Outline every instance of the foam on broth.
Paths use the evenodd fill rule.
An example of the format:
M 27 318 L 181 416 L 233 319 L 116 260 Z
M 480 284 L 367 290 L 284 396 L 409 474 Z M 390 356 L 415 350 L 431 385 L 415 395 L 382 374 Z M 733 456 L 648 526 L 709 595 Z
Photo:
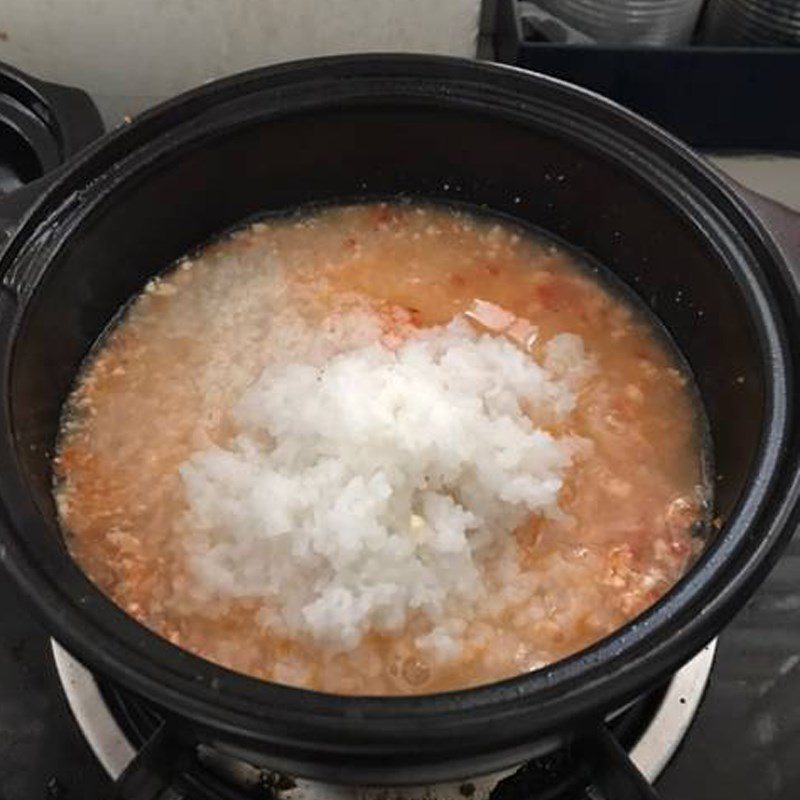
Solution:
M 87 361 L 65 410 L 55 465 L 58 509 L 72 555 L 102 590 L 139 621 L 176 644 L 229 668 L 269 680 L 343 694 L 408 694 L 456 689 L 493 681 L 541 667 L 584 648 L 623 625 L 661 597 L 683 574 L 700 545 L 692 531 L 704 520 L 705 501 L 701 416 L 693 390 L 675 355 L 650 320 L 594 276 L 571 252 L 506 222 L 450 208 L 399 203 L 344 206 L 259 222 L 207 246 L 146 288 Z M 564 421 L 548 422 L 547 431 L 591 441 L 591 454 L 573 463 L 558 494 L 562 517 L 532 516 L 512 533 L 510 547 L 477 560 L 487 589 L 460 629 L 458 658 L 444 658 L 418 644 L 430 625 L 424 614 L 409 614 L 398 632 L 368 631 L 354 648 L 341 649 L 269 622 L 270 601 L 261 596 L 241 597 L 201 588 L 187 558 L 187 496 L 179 470 L 188 458 L 213 446 L 227 447 L 240 432 L 230 410 L 270 363 L 346 351 L 372 336 L 389 348 L 472 309 L 477 299 L 537 327 L 531 357 L 559 333 L 579 335 L 597 366 L 577 390 L 576 407 Z M 363 318 L 379 321 L 376 332 L 353 322 Z

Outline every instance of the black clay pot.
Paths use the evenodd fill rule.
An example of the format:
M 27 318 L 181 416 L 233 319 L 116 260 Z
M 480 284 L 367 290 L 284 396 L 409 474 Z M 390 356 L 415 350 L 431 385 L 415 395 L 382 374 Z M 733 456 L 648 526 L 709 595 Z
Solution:
M 459 778 L 508 766 L 553 746 L 627 702 L 675 670 L 720 630 L 764 576 L 798 521 L 797 349 L 789 345 L 800 332 L 796 275 L 747 202 L 689 149 L 654 126 L 597 96 L 552 79 L 485 64 L 429 57 L 367 56 L 317 60 L 247 73 L 185 94 L 100 139 L 54 179 L 17 226 L 2 255 L 0 302 L 0 558 L 63 645 L 95 671 L 151 702 L 179 736 L 206 742 L 251 761 L 300 775 L 342 782 L 397 784 Z M 50 461 L 61 406 L 83 357 L 114 314 L 152 275 L 214 234 L 254 214 L 310 202 L 400 195 L 466 203 L 502 212 L 556 234 L 605 264 L 659 316 L 692 367 L 711 425 L 722 530 L 690 573 L 656 606 L 606 640 L 547 669 L 482 688 L 415 698 L 347 698 L 284 687 L 237 675 L 186 653 L 144 629 L 105 598 L 70 560 L 61 538 L 50 493 Z

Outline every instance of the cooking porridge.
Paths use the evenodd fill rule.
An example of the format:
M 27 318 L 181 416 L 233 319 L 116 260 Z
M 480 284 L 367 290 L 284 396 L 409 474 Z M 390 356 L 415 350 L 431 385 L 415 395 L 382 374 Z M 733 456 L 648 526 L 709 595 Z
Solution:
M 708 506 L 704 480 L 701 413 L 686 374 L 651 322 L 567 250 L 502 220 L 441 206 L 381 203 L 335 207 L 264 220 L 214 242 L 148 284 L 88 359 L 65 409 L 55 463 L 57 504 L 71 553 L 94 582 L 131 616 L 177 645 L 232 669 L 268 680 L 342 694 L 415 694 L 469 687 L 540 668 L 596 642 L 642 612 L 675 584 L 699 549 Z

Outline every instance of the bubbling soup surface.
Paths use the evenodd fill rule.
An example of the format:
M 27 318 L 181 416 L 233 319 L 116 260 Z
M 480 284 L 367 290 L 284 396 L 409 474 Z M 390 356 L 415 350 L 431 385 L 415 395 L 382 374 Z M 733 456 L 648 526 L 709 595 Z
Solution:
M 207 659 L 258 678 L 341 694 L 417 694 L 475 686 L 534 670 L 591 645 L 641 613 L 675 584 L 698 551 L 708 503 L 703 464 L 703 418 L 687 374 L 653 323 L 565 248 L 502 220 L 448 207 L 401 202 L 339 206 L 260 221 L 208 245 L 144 288 L 87 360 L 65 408 L 55 462 L 55 497 L 71 553 L 91 579 L 123 609 L 161 636 Z

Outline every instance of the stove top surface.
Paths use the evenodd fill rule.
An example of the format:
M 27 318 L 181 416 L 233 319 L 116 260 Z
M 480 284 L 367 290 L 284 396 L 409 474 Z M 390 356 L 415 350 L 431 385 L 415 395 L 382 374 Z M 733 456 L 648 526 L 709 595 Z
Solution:
M 708 688 L 687 736 L 655 786 L 665 800 L 689 800 L 716 797 L 732 800 L 795 800 L 800 794 L 800 762 L 797 755 L 800 738 L 800 646 L 800 540 L 792 542 L 768 579 L 730 626 L 721 634 Z M 5 579 L 0 577 L 0 799 L 5 800 L 99 800 L 110 796 L 112 785 L 82 737 L 70 713 L 55 670 L 49 638 Z
M 109 797 L 111 784 L 80 733 L 70 713 L 55 670 L 49 636 L 32 616 L 8 579 L 3 574 L 0 578 L 0 800 L 100 800 Z

